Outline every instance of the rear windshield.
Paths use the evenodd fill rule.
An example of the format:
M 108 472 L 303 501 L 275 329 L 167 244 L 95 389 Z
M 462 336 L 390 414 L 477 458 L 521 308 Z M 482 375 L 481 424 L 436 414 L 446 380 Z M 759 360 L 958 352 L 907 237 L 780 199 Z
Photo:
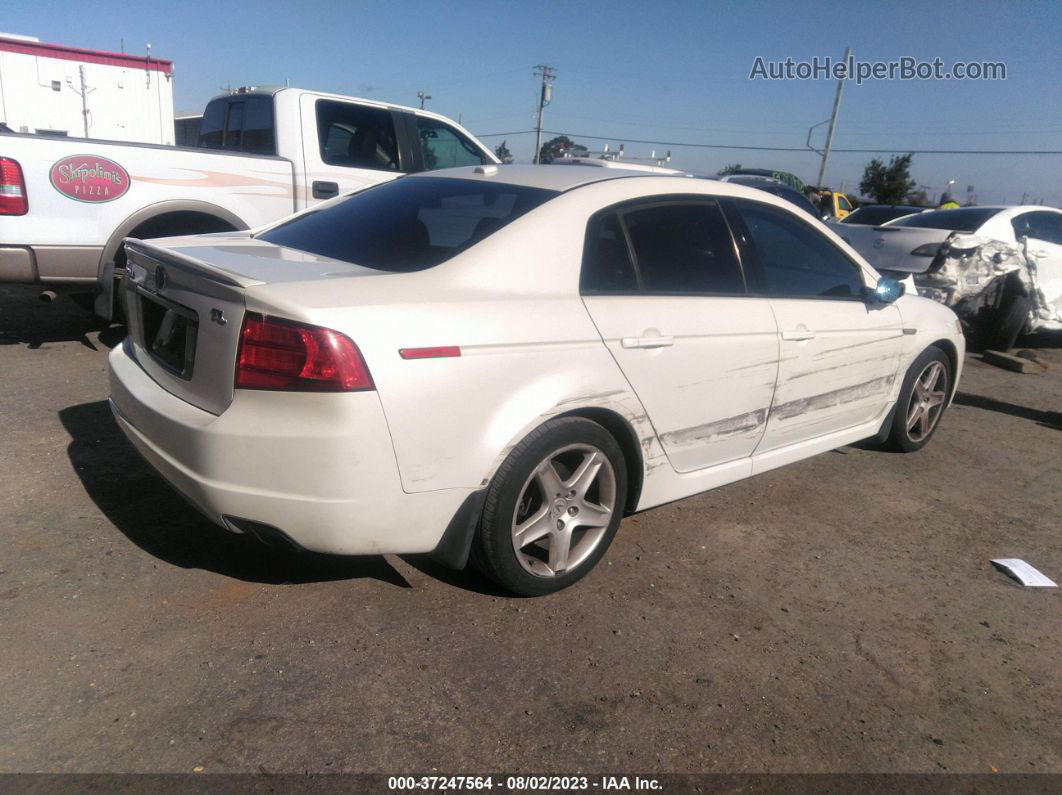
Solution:
M 320 210 L 303 215 L 261 234 L 259 238 L 272 243 L 387 272 L 409 272 L 433 267 L 469 248 L 522 215 L 556 195 L 555 191 L 476 180 L 429 177 L 397 178 L 360 192 Z
M 922 213 L 890 222 L 890 226 L 926 228 L 948 230 L 969 233 L 973 233 L 999 211 L 998 209 L 972 207 L 955 209 L 939 210 Z
M 908 207 L 900 206 L 864 206 L 859 208 L 840 221 L 844 224 L 867 225 L 876 226 L 896 218 L 915 213 L 919 213 L 923 208 L 912 206 Z

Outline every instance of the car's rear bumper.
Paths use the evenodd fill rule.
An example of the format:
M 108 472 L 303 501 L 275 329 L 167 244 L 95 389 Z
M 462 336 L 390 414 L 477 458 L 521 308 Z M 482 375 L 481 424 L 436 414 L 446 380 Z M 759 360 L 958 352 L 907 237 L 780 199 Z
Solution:
M 162 389 L 137 363 L 124 344 L 110 353 L 111 406 L 119 426 L 137 449 L 162 476 L 215 523 L 239 533 L 251 521 L 277 529 L 299 546 L 313 551 L 338 554 L 416 553 L 433 551 L 456 512 L 472 489 L 450 489 L 413 493 L 403 492 L 386 423 L 377 393 L 317 394 L 237 390 L 232 403 L 219 417 L 202 410 Z

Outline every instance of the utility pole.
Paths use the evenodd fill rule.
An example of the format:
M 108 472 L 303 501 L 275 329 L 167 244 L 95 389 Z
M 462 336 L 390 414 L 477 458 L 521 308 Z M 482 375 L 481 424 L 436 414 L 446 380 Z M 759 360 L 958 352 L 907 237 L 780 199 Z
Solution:
M 544 107 L 550 103 L 552 95 L 552 84 L 555 79 L 555 71 L 551 66 L 539 64 L 535 67 L 533 74 L 542 78 L 536 133 L 536 139 L 533 163 L 538 164 L 540 160 L 544 114 Z
M 838 82 L 832 112 L 829 124 L 825 146 L 822 157 L 816 185 L 820 187 L 823 186 L 824 176 L 831 148 L 841 100 L 844 85 L 847 76 L 838 80 Z M 850 48 L 846 48 L 843 57 L 843 62 L 848 64 L 851 51 Z
M 418 91 L 417 96 L 420 101 L 420 109 L 425 109 L 425 101 L 432 99 L 432 96 L 428 95 L 423 91 Z
M 74 91 L 80 95 L 82 102 L 82 110 L 84 130 L 84 137 L 89 139 L 90 117 L 90 112 L 88 108 L 87 95 L 96 89 L 88 86 L 86 72 L 84 65 L 79 65 L 80 90 L 74 88 L 68 79 L 68 84 Z

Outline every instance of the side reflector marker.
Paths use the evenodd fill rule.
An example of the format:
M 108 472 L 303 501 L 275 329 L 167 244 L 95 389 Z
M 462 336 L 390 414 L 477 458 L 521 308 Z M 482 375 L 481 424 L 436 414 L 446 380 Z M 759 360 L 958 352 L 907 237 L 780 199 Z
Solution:
M 404 348 L 399 350 L 399 355 L 405 360 L 436 358 L 448 358 L 461 356 L 461 351 L 459 346 L 443 346 L 439 347 Z

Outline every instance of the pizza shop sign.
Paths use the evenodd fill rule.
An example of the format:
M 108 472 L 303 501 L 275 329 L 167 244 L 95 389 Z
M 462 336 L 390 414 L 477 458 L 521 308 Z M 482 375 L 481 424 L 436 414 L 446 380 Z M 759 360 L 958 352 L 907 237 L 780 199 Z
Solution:
M 112 201 L 123 195 L 129 189 L 129 174 L 122 166 L 106 158 L 90 155 L 77 155 L 61 159 L 52 165 L 50 172 L 50 179 L 53 186 L 62 194 L 73 199 L 86 202 L 96 203 Z

